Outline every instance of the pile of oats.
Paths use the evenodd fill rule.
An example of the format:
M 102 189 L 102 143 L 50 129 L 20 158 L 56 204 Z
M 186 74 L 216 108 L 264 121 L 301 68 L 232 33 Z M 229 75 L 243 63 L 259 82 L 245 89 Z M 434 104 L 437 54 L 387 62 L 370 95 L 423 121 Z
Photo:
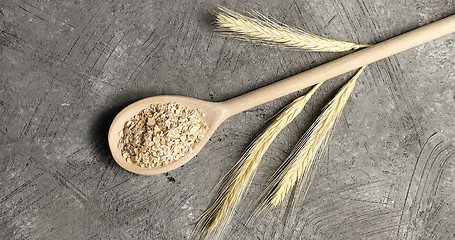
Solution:
M 119 147 L 127 162 L 131 162 L 139 166 L 148 168 L 165 165 L 180 158 L 192 150 L 208 130 L 208 126 L 202 119 L 204 115 L 200 110 L 191 110 L 176 103 L 169 103 L 167 104 L 153 104 L 148 108 L 143 110 L 125 123 L 123 131 L 120 134 L 120 140 Z

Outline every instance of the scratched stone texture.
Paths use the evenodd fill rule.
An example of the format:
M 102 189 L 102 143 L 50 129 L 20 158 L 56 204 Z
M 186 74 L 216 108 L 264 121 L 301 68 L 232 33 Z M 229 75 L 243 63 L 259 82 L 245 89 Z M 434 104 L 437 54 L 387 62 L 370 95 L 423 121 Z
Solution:
M 212 33 L 211 0 L 167 1 L 154 0 L 116 1 L 82 0 L 70 1 L 0 0 L 0 239 L 190 239 L 194 223 L 213 198 L 217 182 L 232 167 L 248 144 L 278 110 L 305 92 L 298 92 L 239 114 L 224 122 L 200 154 L 181 168 L 159 176 L 139 176 L 123 170 L 113 161 L 107 146 L 107 130 L 114 116 L 126 105 L 145 97 L 163 94 L 174 94 L 215 101 L 225 100 L 334 59 L 344 54 L 325 54 L 273 48 L 226 38 Z M 327 82 L 298 117 L 278 137 L 266 154 L 251 185 L 225 235 L 225 239 L 455 239 L 455 34 L 453 34 L 370 65 L 361 77 L 321 157 L 308 193 L 296 210 L 296 217 L 286 222 L 277 214 L 267 215 L 252 224 L 246 222 L 254 203 L 271 175 L 328 101 L 353 73 L 343 75 Z M 291 0 L 269 1 L 223 1 L 218 3 L 238 11 L 256 10 L 291 25 L 305 28 L 317 34 L 342 40 L 372 44 L 455 13 L 455 2 L 451 0 L 345 0 L 341 1 Z

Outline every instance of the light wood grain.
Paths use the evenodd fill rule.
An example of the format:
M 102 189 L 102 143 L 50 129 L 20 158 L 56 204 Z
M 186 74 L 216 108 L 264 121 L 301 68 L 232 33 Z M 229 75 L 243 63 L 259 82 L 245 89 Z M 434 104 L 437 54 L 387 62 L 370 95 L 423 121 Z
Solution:
M 159 96 L 144 99 L 130 105 L 121 111 L 114 120 L 110 128 L 108 137 L 109 141 L 109 145 L 114 158 L 119 165 L 127 170 L 138 174 L 149 175 L 154 175 L 170 171 L 179 167 L 191 160 L 204 146 L 208 141 L 220 124 L 228 118 L 238 113 L 308 87 L 360 67 L 377 61 L 424 43 L 446 35 L 455 31 L 455 15 L 454 15 L 398 36 L 375 45 L 332 61 L 304 72 L 285 79 L 270 85 L 227 101 L 219 103 L 213 103 L 186 97 L 176 96 Z M 209 126 L 209 130 L 193 150 L 189 153 L 175 161 L 167 165 L 153 168 L 142 168 L 132 163 L 127 163 L 117 146 L 120 138 L 119 133 L 123 128 L 125 122 L 152 104 L 157 104 L 160 103 L 178 103 L 193 109 L 200 109 L 207 115 L 203 118 Z

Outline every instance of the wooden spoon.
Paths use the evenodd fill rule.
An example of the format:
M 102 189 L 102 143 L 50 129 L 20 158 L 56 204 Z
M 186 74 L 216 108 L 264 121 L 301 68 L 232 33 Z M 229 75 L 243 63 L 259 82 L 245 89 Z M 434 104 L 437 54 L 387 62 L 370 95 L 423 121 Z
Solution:
M 154 175 L 170 171 L 183 165 L 195 156 L 204 146 L 221 123 L 228 118 L 243 111 L 305 88 L 355 69 L 382 59 L 416 46 L 451 33 L 455 31 L 455 15 L 446 18 L 361 50 L 337 59 L 304 72 L 232 99 L 222 102 L 210 102 L 182 96 L 158 96 L 143 99 L 132 104 L 120 111 L 113 121 L 108 134 L 109 147 L 116 162 L 122 167 L 127 170 L 138 174 L 147 175 Z M 122 155 L 118 146 L 120 138 L 119 134 L 122 130 L 126 121 L 131 119 L 135 115 L 152 104 L 157 104 L 160 103 L 178 103 L 191 109 L 199 109 L 206 114 L 204 118 L 209 127 L 208 131 L 192 151 L 175 161 L 163 166 L 152 168 L 142 168 L 132 163 L 128 163 Z

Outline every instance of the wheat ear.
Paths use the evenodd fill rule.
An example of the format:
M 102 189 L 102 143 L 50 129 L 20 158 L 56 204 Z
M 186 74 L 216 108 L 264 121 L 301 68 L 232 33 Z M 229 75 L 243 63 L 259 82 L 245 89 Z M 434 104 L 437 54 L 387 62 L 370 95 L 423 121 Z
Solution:
M 275 208 L 285 201 L 293 187 L 297 184 L 301 185 L 302 181 L 308 180 L 307 177 L 313 165 L 317 154 L 322 148 L 320 148 L 323 144 L 328 134 L 334 125 L 350 95 L 354 88 L 357 79 L 366 66 L 364 66 L 356 73 L 354 77 L 347 82 L 325 108 L 323 112 L 299 141 L 290 154 L 274 174 L 266 188 L 259 199 L 259 205 L 254 214 L 259 213 L 266 209 Z
M 302 29 L 291 27 L 266 17 L 260 13 L 254 12 L 251 17 L 246 16 L 221 6 L 217 6 L 217 9 L 214 11 L 216 30 L 221 33 L 228 36 L 244 40 L 256 42 L 267 45 L 271 45 L 280 47 L 297 48 L 315 51 L 337 52 L 347 51 L 366 47 L 369 45 L 359 45 L 354 43 L 335 40 L 318 36 Z
M 314 87 L 304 96 L 300 97 L 295 100 L 284 109 L 258 136 L 249 146 L 235 165 L 223 179 L 217 194 L 217 198 L 213 201 L 208 209 L 199 218 L 193 231 L 193 239 L 204 239 L 215 230 L 218 238 L 223 232 L 231 219 L 235 209 L 242 195 L 247 188 L 264 154 L 279 132 L 295 118 L 302 110 L 304 106 L 309 100 L 315 91 L 319 88 L 322 83 L 320 83 Z

